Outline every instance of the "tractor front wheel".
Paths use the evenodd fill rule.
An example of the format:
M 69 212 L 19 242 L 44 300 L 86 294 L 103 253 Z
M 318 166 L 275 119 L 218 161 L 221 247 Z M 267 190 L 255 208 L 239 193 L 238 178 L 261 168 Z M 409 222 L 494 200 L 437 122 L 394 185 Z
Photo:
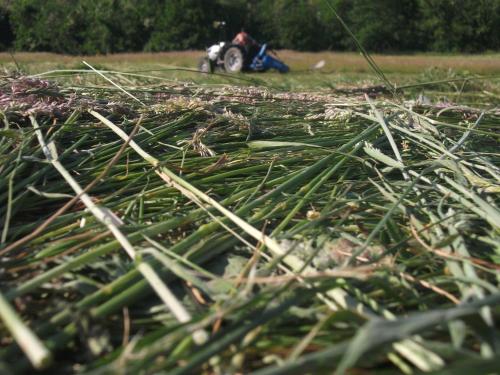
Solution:
M 243 54 L 240 48 L 236 47 L 231 47 L 224 53 L 224 66 L 225 70 L 229 73 L 236 73 L 241 71 L 243 67 L 244 59 Z
M 204 57 L 202 58 L 201 58 L 198 65 L 198 69 L 200 72 L 207 73 L 213 73 L 214 68 L 213 67 L 213 63 L 208 57 Z

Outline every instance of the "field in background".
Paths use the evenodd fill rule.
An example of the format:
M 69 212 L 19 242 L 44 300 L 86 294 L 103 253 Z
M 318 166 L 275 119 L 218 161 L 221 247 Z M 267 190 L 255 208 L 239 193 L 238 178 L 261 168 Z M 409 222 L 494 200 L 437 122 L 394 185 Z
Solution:
M 15 58 L 20 65 L 32 72 L 39 72 L 53 67 L 70 68 L 81 66 L 81 61 L 85 60 L 92 64 L 101 64 L 110 65 L 122 69 L 131 65 L 147 66 L 151 68 L 158 68 L 166 66 L 177 66 L 195 68 L 199 59 L 203 55 L 204 51 L 183 51 L 179 52 L 114 54 L 105 56 L 77 56 L 59 55 L 48 53 L 15 53 Z M 383 71 L 389 73 L 409 73 L 416 74 L 430 68 L 446 69 L 484 75 L 500 75 L 500 54 L 472 55 L 441 55 L 426 54 L 404 55 L 371 55 Z M 315 63 L 324 59 L 326 63 L 323 70 L 329 72 L 364 73 L 371 71 L 361 54 L 355 53 L 326 52 L 312 53 L 290 51 L 278 51 L 279 57 L 289 64 L 292 70 L 299 71 L 310 69 Z M 9 53 L 0 53 L 0 64 L 4 66 L 13 66 L 13 59 Z
M 283 75 L 274 72 L 233 75 L 206 75 L 193 71 L 204 51 L 184 51 L 180 52 L 115 54 L 104 56 L 73 56 L 44 53 L 16 53 L 13 58 L 9 53 L 0 53 L 0 69 L 6 72 L 19 70 L 25 74 L 37 74 L 44 73 L 43 77 L 64 80 L 71 76 L 74 83 L 88 82 L 90 78 L 87 73 L 80 71 L 89 69 L 82 61 L 86 61 L 97 69 L 133 73 L 135 78 L 153 78 L 163 83 L 172 82 L 190 82 L 200 84 L 228 84 L 262 86 L 280 90 L 302 91 L 340 89 L 381 85 L 381 81 L 370 69 L 363 57 L 356 53 L 339 53 L 331 52 L 309 53 L 290 51 L 278 51 L 279 57 L 292 67 L 291 73 Z M 500 54 L 470 55 L 443 55 L 417 54 L 415 55 L 374 55 L 373 57 L 389 79 L 396 87 L 445 80 L 452 80 L 451 84 L 439 87 L 433 86 L 434 91 L 439 88 L 443 90 L 443 97 L 464 100 L 463 93 L 476 87 L 475 82 L 481 82 L 481 86 L 494 101 L 498 98 L 496 91 L 500 75 Z M 312 66 L 323 59 L 326 63 L 321 70 L 311 70 Z M 413 91 L 418 93 L 427 91 L 428 85 Z M 462 80 L 469 77 L 481 80 Z M 100 79 L 94 77 L 93 82 L 97 83 Z M 75 72 L 59 72 L 68 69 Z

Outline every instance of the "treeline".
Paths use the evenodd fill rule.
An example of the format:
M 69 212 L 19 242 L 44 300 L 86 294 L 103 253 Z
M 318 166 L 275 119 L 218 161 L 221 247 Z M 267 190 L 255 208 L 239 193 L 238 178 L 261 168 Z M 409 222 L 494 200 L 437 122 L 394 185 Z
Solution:
M 258 40 L 270 42 L 274 47 L 301 50 L 355 50 L 354 42 L 330 9 L 331 4 L 366 49 L 379 52 L 426 51 L 457 52 L 479 52 L 500 49 L 500 0 L 246 0 L 17 0 L 0 0 L 0 50 L 47 51 L 74 54 L 90 54 L 135 51 L 159 51 L 204 48 L 216 40 L 231 38 L 242 26 Z M 214 21 L 227 21 L 226 31 L 214 27 Z

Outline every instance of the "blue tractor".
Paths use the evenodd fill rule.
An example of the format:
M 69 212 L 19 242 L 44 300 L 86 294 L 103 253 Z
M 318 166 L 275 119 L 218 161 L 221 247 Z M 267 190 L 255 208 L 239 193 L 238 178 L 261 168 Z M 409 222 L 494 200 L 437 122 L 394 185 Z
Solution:
M 268 48 L 267 44 L 258 45 L 248 48 L 235 44 L 225 42 L 221 42 L 212 46 L 207 49 L 207 55 L 200 60 L 199 66 L 199 70 L 210 74 L 216 70 L 222 70 L 231 73 L 237 73 L 242 71 L 259 72 L 263 72 L 274 69 L 281 73 L 285 73 L 289 72 L 289 67 L 277 58 L 272 56 L 268 52 Z

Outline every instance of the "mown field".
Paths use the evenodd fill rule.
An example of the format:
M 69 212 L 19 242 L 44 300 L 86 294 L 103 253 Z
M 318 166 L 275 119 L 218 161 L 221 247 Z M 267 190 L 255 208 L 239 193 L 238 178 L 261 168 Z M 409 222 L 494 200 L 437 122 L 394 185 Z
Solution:
M 113 66 L 120 70 L 132 67 L 148 67 L 152 69 L 168 66 L 179 66 L 196 68 L 199 57 L 203 56 L 204 51 L 183 51 L 179 52 L 149 53 L 136 53 L 95 56 L 71 56 L 46 53 L 15 53 L 14 58 L 21 66 L 32 73 L 44 71 L 57 67 L 62 68 L 75 68 L 81 66 L 81 61 L 85 60 L 94 65 L 104 64 Z M 494 53 L 478 55 L 429 54 L 372 55 L 373 58 L 385 73 L 414 74 L 419 74 L 432 67 L 444 70 L 450 69 L 464 73 L 495 75 L 500 75 L 500 54 Z M 371 73 L 370 69 L 363 57 L 359 53 L 349 52 L 300 52 L 284 50 L 278 52 L 279 56 L 291 66 L 292 70 L 301 71 L 310 69 L 317 61 L 324 60 L 325 65 L 324 71 L 330 72 L 353 73 Z M 0 63 L 4 66 L 15 66 L 12 55 L 5 53 L 0 53 Z
M 190 71 L 200 53 L 119 56 L 83 58 L 34 54 L 0 55 L 0 227 L 0 373 L 75 374 L 420 374 L 497 374 L 500 360 L 498 339 L 500 246 L 499 167 L 500 92 L 498 59 L 487 56 L 375 57 L 396 90 L 389 89 L 354 54 L 300 54 L 283 51 L 278 54 L 292 66 L 292 74 L 205 75 Z M 322 71 L 309 70 L 319 60 L 327 61 Z

